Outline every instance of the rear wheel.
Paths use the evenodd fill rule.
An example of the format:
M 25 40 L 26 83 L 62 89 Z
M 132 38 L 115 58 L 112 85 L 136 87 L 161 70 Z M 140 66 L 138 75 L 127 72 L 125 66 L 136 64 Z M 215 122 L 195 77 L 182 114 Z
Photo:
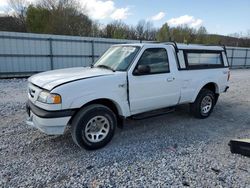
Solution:
M 103 105 L 95 104 L 88 106 L 79 111 L 72 121 L 72 125 L 71 132 L 73 140 L 79 147 L 91 150 L 96 149 L 103 147 L 110 142 L 114 134 L 117 123 L 117 120 L 115 114 L 107 107 Z
M 195 102 L 190 104 L 190 110 L 191 112 L 195 117 L 203 119 L 209 117 L 213 109 L 216 102 L 216 100 L 215 93 L 208 89 L 202 89 L 198 95 L 195 101 Z

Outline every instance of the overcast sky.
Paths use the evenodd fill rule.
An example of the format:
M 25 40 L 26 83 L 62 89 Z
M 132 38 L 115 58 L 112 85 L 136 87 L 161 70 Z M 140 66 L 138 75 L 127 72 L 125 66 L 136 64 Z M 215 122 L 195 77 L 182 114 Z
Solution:
M 197 28 L 202 25 L 205 26 L 210 33 L 225 34 L 229 34 L 237 32 L 247 32 L 250 28 L 250 0 L 183 0 L 156 0 L 152 1 L 140 0 L 117 0 L 113 1 L 109 0 L 108 1 L 102 0 L 79 0 L 82 6 L 86 8 L 90 17 L 100 22 L 105 24 L 113 20 L 121 20 L 128 24 L 131 24 L 135 25 L 139 20 L 143 19 L 152 21 L 153 25 L 159 28 L 162 24 L 167 22 L 171 26 L 177 26 L 185 23 L 191 27 Z M 7 12 L 9 11 L 8 7 L 7 0 L 0 0 L 0 13 Z M 32 2 L 36 2 L 38 0 L 29 0 Z

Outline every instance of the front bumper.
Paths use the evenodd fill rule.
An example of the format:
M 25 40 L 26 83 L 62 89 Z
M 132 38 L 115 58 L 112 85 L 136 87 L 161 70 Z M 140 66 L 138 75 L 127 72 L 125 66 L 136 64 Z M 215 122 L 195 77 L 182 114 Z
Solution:
M 36 128 L 45 133 L 49 135 L 58 135 L 63 134 L 68 123 L 73 114 L 74 114 L 75 110 L 68 110 L 52 111 L 48 111 L 40 108 L 34 105 L 32 102 L 28 101 L 26 104 L 26 109 L 28 116 L 26 123 L 31 126 Z

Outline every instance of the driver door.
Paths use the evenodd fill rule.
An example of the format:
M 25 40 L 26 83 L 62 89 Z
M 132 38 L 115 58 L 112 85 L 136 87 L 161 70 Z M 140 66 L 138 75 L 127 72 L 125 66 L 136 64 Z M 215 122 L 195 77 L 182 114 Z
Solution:
M 133 71 L 129 72 L 128 76 L 129 86 L 129 95 L 131 115 L 136 114 L 156 109 L 172 106 L 177 104 L 180 94 L 180 89 L 176 82 L 175 75 L 171 72 L 169 64 L 168 52 L 167 48 L 146 48 L 141 55 L 141 56 L 133 69 L 132 66 Z

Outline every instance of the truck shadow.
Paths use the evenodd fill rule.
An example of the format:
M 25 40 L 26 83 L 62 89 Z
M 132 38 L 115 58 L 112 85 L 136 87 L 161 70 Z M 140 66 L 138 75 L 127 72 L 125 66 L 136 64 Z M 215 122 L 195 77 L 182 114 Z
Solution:
M 243 126 L 250 122 L 249 114 L 244 107 L 221 101 L 215 108 L 213 114 L 209 118 L 201 120 L 200 119 L 196 119 L 190 115 L 188 105 L 179 105 L 174 112 L 168 114 L 141 120 L 126 120 L 123 129 L 117 129 L 116 133 L 112 141 L 105 148 L 94 151 L 99 153 L 113 150 L 114 152 L 118 148 L 133 148 L 139 151 L 138 147 L 143 148 L 147 147 L 146 151 L 154 150 L 178 143 L 181 145 L 191 144 L 202 141 L 208 141 L 212 139 L 217 138 L 226 133 L 229 134 L 233 131 L 236 131 L 235 125 L 240 123 Z M 45 137 L 46 139 L 40 141 L 40 146 L 49 147 L 52 149 L 62 150 L 64 152 L 70 153 L 73 151 L 83 153 L 89 153 L 89 151 L 79 149 L 73 142 L 69 131 L 67 131 L 65 135 L 59 136 Z M 233 111 L 237 108 L 237 112 Z M 240 125 L 239 129 L 242 129 Z
M 141 155 L 151 159 L 157 154 L 172 155 L 179 158 L 189 152 L 189 148 L 200 148 L 200 145 L 210 145 L 210 143 L 227 145 L 230 139 L 236 137 L 244 132 L 250 131 L 250 116 L 248 110 L 246 113 L 246 107 L 238 104 L 221 101 L 215 108 L 213 113 L 209 118 L 201 120 L 193 118 L 189 113 L 188 105 L 182 105 L 177 107 L 175 112 L 160 116 L 141 120 L 127 120 L 124 125 L 123 129 L 117 129 L 116 133 L 112 141 L 106 147 L 93 151 L 88 151 L 80 148 L 73 143 L 69 129 L 63 136 L 48 136 L 36 130 L 33 130 L 36 136 L 30 144 L 26 145 L 23 152 L 29 152 L 31 157 L 36 156 L 41 156 L 33 159 L 41 162 L 48 157 L 54 159 L 53 162 L 59 165 L 64 165 L 68 163 L 78 163 L 84 168 L 91 166 L 100 168 L 114 163 L 117 161 L 125 161 L 129 164 L 137 160 L 141 160 Z
M 189 105 L 183 105 L 177 106 L 175 111 L 168 114 L 141 120 L 126 120 L 123 129 L 117 129 L 113 140 L 104 148 L 94 151 L 89 151 L 79 148 L 73 143 L 69 129 L 63 136 L 47 136 L 37 131 L 38 136 L 28 147 L 33 148 L 32 152 L 42 152 L 41 155 L 45 152 L 51 153 L 53 151 L 51 155 L 56 155 L 62 157 L 66 155 L 76 158 L 82 159 L 82 157 L 98 157 L 107 158 L 108 161 L 115 161 L 118 159 L 124 159 L 123 155 L 133 158 L 134 156 L 146 153 L 150 155 L 160 151 L 164 151 L 168 148 L 177 145 L 182 148 L 198 144 L 201 142 L 206 143 L 214 140 L 223 139 L 223 137 L 237 137 L 238 133 L 250 129 L 250 115 L 248 109 L 247 111 L 248 105 L 244 106 L 238 103 L 231 103 L 227 101 L 219 101 L 210 117 L 206 119 L 196 119 L 189 114 Z M 110 154 L 115 155 L 115 158 L 111 157 Z

